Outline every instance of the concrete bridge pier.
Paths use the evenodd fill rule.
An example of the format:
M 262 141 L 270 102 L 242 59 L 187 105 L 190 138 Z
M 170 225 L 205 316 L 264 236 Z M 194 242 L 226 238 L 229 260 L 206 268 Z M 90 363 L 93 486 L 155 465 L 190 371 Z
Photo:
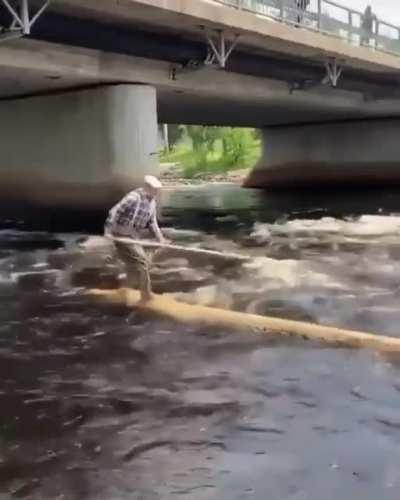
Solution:
M 2 200 L 20 201 L 46 206 L 71 208 L 104 209 L 123 193 L 142 182 L 144 174 L 158 174 L 158 140 L 156 91 L 152 86 L 127 84 L 101 87 L 52 95 L 0 101 L 0 196 Z
M 400 185 L 400 119 L 378 119 L 374 120 L 348 121 L 318 124 L 269 127 L 263 130 L 263 153 L 261 159 L 244 184 L 248 187 L 284 189 L 349 186 L 359 187 L 366 186 L 385 186 Z

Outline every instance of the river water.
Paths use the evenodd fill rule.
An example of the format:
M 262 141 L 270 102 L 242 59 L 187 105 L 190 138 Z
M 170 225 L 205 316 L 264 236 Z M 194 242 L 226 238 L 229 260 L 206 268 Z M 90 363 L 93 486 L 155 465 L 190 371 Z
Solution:
M 400 358 L 368 351 L 338 349 L 303 341 L 181 325 L 130 311 L 121 306 L 96 303 L 83 292 L 90 287 L 116 287 L 123 278 L 123 271 L 100 251 L 84 251 L 77 245 L 89 232 L 29 232 L 23 220 L 1 220 L 0 239 L 0 500 L 11 498 L 82 500 L 254 499 L 263 500 L 399 499 L 400 491 Z M 164 197 L 164 223 L 169 237 L 178 242 L 252 255 L 250 263 L 239 266 L 179 255 L 159 254 L 153 271 L 155 291 L 172 293 L 180 300 L 400 336 L 400 215 L 400 202 L 396 193 L 351 193 L 265 194 L 224 186 L 165 192 Z

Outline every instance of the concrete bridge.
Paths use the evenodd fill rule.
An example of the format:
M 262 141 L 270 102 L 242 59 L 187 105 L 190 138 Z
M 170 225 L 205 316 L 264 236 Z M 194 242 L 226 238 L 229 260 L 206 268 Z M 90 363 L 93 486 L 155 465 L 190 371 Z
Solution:
M 367 33 L 362 27 L 362 13 L 341 6 L 331 0 L 313 0 L 306 11 L 296 8 L 293 0 L 102 0 L 0 0 L 0 142 L 2 154 L 0 169 L 2 195 L 61 205 L 102 206 L 137 182 L 145 172 L 157 173 L 157 122 L 250 126 L 264 129 L 265 153 L 248 181 L 248 185 L 260 187 L 308 187 L 316 184 L 397 182 L 400 178 L 400 144 L 398 140 L 400 107 L 400 33 L 397 27 L 375 18 Z

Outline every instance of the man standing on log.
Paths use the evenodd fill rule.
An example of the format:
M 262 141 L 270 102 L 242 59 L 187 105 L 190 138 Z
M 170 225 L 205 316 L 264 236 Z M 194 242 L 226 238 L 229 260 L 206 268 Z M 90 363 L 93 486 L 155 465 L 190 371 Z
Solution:
M 129 238 L 136 240 L 141 239 L 144 230 L 149 228 L 153 234 L 160 243 L 166 243 L 157 221 L 157 197 L 162 187 L 161 182 L 154 176 L 145 176 L 143 187 L 130 192 L 117 204 L 110 210 L 105 225 L 105 236 Z M 132 285 L 138 271 L 140 283 L 141 299 L 143 303 L 150 300 L 152 293 L 150 275 L 151 255 L 147 253 L 141 245 L 132 243 L 132 244 L 114 240 L 114 244 L 119 258 L 126 266 L 128 284 Z

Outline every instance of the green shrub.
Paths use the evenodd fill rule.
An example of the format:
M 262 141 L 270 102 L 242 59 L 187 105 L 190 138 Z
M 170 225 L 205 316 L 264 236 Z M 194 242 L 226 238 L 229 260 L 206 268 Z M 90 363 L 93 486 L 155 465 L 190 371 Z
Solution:
M 161 161 L 175 162 L 181 165 L 185 176 L 190 177 L 200 176 L 204 174 L 223 173 L 234 169 L 249 168 L 255 164 L 260 155 L 261 143 L 258 131 L 248 128 L 185 126 L 183 135 L 187 138 L 177 145 L 167 154 L 162 154 Z

